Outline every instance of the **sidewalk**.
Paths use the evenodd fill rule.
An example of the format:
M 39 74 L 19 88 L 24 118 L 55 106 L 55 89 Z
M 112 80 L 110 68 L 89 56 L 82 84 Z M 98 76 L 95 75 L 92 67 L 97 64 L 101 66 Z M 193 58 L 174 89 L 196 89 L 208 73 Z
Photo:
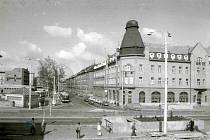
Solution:
M 82 125 L 81 134 L 81 135 L 85 135 L 80 139 L 89 140 L 127 140 L 134 139 L 149 140 L 147 139 L 154 140 L 170 140 L 188 139 L 199 140 L 197 139 L 207 140 L 207 136 L 203 135 L 203 134 L 198 132 L 182 131 L 168 132 L 168 134 L 165 138 L 165 136 L 159 137 L 163 133 L 155 132 L 156 133 L 152 132 L 142 133 L 137 131 L 137 136 L 133 137 L 131 137 L 129 133 L 125 133 L 117 134 L 113 132 L 114 133 L 108 133 L 103 127 L 102 130 L 102 136 L 97 136 L 97 134 L 96 125 Z M 44 140 L 76 140 L 76 131 L 75 133 L 76 126 L 72 125 L 48 125 L 46 129 L 46 133 L 44 137 Z

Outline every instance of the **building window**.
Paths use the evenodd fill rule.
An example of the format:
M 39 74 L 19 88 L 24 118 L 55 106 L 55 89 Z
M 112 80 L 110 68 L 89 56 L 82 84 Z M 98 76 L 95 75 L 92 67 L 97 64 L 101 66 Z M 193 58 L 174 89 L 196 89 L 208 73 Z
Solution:
M 202 61 L 202 58 L 201 57 L 197 57 L 196 65 L 201 65 Z
M 196 102 L 196 95 L 194 95 L 193 98 L 193 102 Z
M 175 58 L 175 54 L 171 54 L 171 59 L 174 60 Z
M 127 71 L 131 71 L 131 66 L 132 65 L 128 64 L 124 66 L 124 70 Z
M 183 73 L 182 72 L 182 68 L 183 67 L 179 66 L 179 74 Z
M 154 65 L 151 65 L 151 72 L 153 73 L 155 69 Z
M 209 66 L 210 64 L 210 56 L 208 57 L 209 59 Z
M 139 77 L 139 83 L 142 84 L 143 82 L 143 77 Z
M 158 85 L 161 85 L 161 77 L 159 77 L 158 80 Z
M 158 65 L 158 73 L 161 73 L 161 65 Z
M 203 79 L 203 85 L 205 85 L 205 79 Z
M 139 66 L 139 71 L 142 72 L 143 72 L 143 65 L 141 63 Z
M 176 81 L 175 82 L 175 78 L 172 78 L 172 85 L 175 85 Z
M 128 103 L 131 104 L 132 102 L 132 92 L 130 90 L 128 93 Z
M 160 103 L 161 96 L 160 92 L 153 92 L 151 95 L 151 102 L 154 103 Z
M 157 58 L 160 59 L 161 57 L 161 53 L 157 53 Z
M 172 92 L 168 92 L 167 101 L 168 102 L 170 103 L 175 101 L 175 94 Z
M 172 74 L 175 74 L 175 66 L 172 66 Z
M 125 103 L 125 91 L 123 91 L 123 106 Z
M 181 60 L 182 59 L 182 55 L 177 55 L 178 60 Z
M 197 74 L 200 74 L 200 67 L 197 67 Z
M 145 92 L 141 91 L 139 94 L 139 103 L 145 103 Z
M 200 86 L 201 84 L 200 79 L 197 79 L 197 85 Z
M 205 67 L 203 67 L 203 73 L 205 73 Z
M 179 85 L 182 85 L 182 78 L 179 78 Z
M 188 55 L 185 55 L 184 58 L 187 62 L 188 59 Z
M 187 67 L 185 67 L 185 74 L 188 74 L 189 72 L 189 68 Z
M 117 98 L 116 96 L 118 102 L 119 100 L 119 90 L 117 90 Z
M 179 102 L 188 102 L 188 93 L 186 92 L 181 92 L 179 96 Z
M 150 58 L 154 59 L 152 58 L 154 58 L 154 53 L 150 53 Z
M 112 93 L 111 95 L 111 90 L 109 90 L 109 99 L 111 100 L 112 99 L 111 97 Z
M 189 84 L 189 79 L 186 79 L 186 86 L 190 85 Z
M 113 92 L 113 100 L 116 100 L 116 94 L 114 89 Z
M 151 84 L 154 84 L 154 77 L 151 77 Z
M 14 80 L 16 83 L 16 75 L 14 75 Z

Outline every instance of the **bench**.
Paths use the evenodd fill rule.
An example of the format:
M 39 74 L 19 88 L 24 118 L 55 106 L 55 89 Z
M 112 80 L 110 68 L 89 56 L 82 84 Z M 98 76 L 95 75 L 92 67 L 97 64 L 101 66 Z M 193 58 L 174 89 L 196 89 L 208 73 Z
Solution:
M 113 130 L 112 123 L 110 121 L 106 119 L 104 119 L 105 121 L 105 127 L 108 131 L 110 134 Z

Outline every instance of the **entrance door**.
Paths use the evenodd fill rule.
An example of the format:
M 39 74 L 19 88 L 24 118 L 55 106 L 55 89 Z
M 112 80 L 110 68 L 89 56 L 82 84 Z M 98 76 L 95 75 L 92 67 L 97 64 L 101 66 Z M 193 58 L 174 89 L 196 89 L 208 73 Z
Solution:
M 197 104 L 201 104 L 201 98 L 202 92 L 198 92 L 197 95 Z

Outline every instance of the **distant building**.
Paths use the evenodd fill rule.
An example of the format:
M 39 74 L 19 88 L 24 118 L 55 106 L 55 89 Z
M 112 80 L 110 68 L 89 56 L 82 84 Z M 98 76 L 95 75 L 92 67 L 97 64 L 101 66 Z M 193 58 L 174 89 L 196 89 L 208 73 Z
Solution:
M 29 73 L 28 69 L 22 68 L 16 68 L 10 71 L 0 72 L 0 98 L 7 100 L 7 101 L 15 103 L 15 106 L 22 107 L 28 107 L 29 89 Z M 32 106 L 37 106 L 38 102 L 38 94 L 36 94 L 33 90 L 32 93 Z
M 10 71 L 6 71 L 5 74 L 5 84 L 12 85 L 29 85 L 29 73 L 28 69 L 22 68 L 16 68 Z
M 73 92 L 85 94 L 91 93 L 98 98 L 124 106 L 130 104 L 153 105 L 158 105 L 164 103 L 164 85 L 165 81 L 164 76 L 165 72 L 164 61 L 165 57 L 164 50 L 164 45 L 144 43 L 138 30 L 139 27 L 137 21 L 133 20 L 127 22 L 126 26 L 126 30 L 119 50 L 105 61 L 93 66 L 89 69 L 86 68 L 68 79 L 68 83 L 70 88 Z M 206 48 L 200 43 L 198 43 L 194 46 L 168 46 L 168 52 L 167 56 L 168 64 L 168 77 L 167 81 L 168 87 L 168 100 L 169 104 L 194 105 L 210 105 L 210 48 Z

